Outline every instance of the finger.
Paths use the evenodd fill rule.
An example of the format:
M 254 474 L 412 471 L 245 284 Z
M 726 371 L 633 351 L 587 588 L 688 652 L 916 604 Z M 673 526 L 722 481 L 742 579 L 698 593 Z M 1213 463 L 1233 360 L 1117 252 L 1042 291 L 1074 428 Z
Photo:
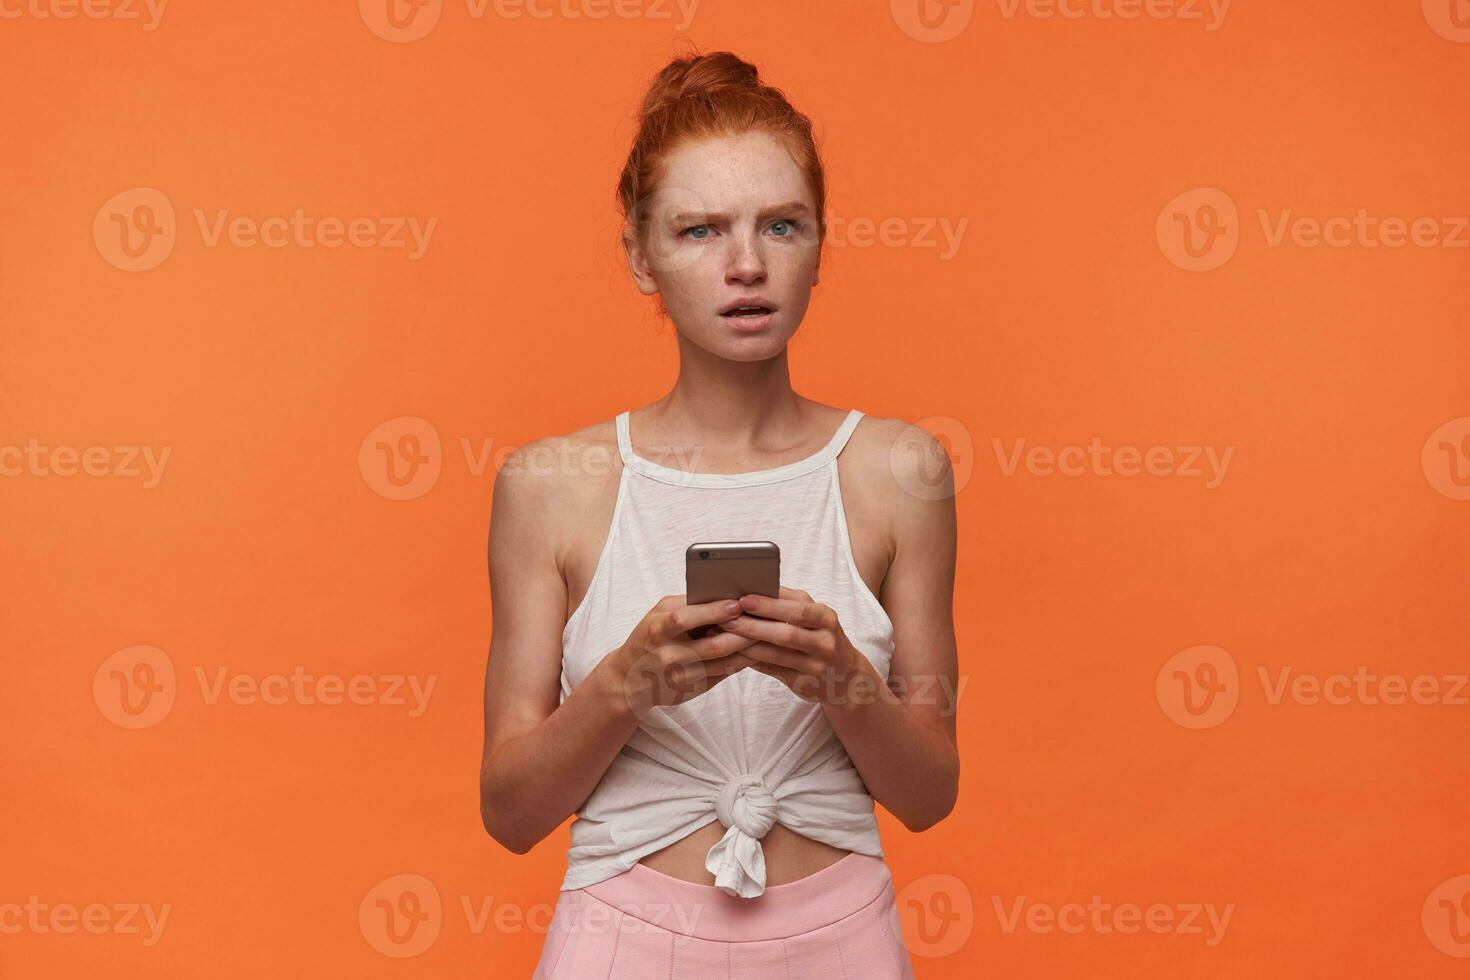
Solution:
M 739 614 L 739 603 L 734 600 L 717 600 L 712 602 L 683 606 L 655 619 L 650 631 L 652 638 L 657 641 L 673 640 L 693 627 L 723 622 Z
M 806 629 L 788 622 L 762 619 L 747 615 L 741 615 L 721 625 L 723 630 L 801 652 L 822 656 L 831 642 L 823 639 L 825 632 Z
M 684 696 L 693 696 L 703 692 L 730 675 L 750 666 L 756 662 L 741 652 L 709 660 L 671 665 L 667 671 L 667 679 L 670 686 Z
M 828 606 L 797 598 L 798 590 L 781 589 L 784 594 L 782 598 L 773 598 L 756 594 L 749 594 L 741 597 L 740 602 L 743 610 L 747 613 L 766 619 L 787 622 L 810 630 L 827 626 L 829 614 L 835 619 L 835 614 Z
M 749 656 L 743 653 L 733 653 L 727 656 L 710 661 L 705 662 L 709 675 L 721 677 L 729 675 L 757 664 L 758 662 Z
M 750 669 L 770 676 L 778 680 L 795 694 L 803 699 L 810 700 L 814 697 L 816 685 L 814 678 L 791 669 L 765 663 L 756 663 Z
M 754 643 L 742 651 L 748 656 L 764 664 L 780 667 L 802 673 L 821 673 L 821 663 L 806 654 L 781 646 L 762 641 Z
M 709 660 L 731 654 L 749 646 L 756 641 L 752 638 L 728 631 L 722 631 L 684 644 L 676 644 L 691 652 L 693 656 L 687 659 Z

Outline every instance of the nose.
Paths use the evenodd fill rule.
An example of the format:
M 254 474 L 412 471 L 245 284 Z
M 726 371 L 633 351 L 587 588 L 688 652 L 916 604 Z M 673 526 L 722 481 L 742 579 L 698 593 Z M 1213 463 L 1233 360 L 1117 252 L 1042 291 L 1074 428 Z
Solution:
M 755 284 L 765 280 L 765 258 L 763 252 L 763 244 L 755 233 L 751 231 L 731 234 L 726 276 L 727 283 Z

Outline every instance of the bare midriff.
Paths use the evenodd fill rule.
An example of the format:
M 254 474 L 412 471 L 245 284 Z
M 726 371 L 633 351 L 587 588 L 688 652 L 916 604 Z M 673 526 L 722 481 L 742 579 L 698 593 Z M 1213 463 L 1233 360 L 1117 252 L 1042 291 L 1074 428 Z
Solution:
M 851 852 L 803 836 L 777 822 L 760 842 L 766 865 L 766 886 L 777 885 L 800 879 L 832 864 Z M 714 885 L 715 877 L 704 867 L 708 850 L 723 837 L 726 829 L 719 820 L 715 820 L 671 845 L 643 857 L 640 863 L 664 874 L 699 884 Z

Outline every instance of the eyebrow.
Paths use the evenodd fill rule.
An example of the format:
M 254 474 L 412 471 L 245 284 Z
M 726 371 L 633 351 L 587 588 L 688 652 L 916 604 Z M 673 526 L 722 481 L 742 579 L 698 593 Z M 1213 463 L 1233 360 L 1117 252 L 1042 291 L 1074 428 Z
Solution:
M 700 223 L 728 220 L 730 216 L 724 212 L 713 213 L 678 211 L 670 214 L 669 221 L 674 224 L 683 224 L 687 222 Z M 805 214 L 809 212 L 808 206 L 799 201 L 791 201 L 762 208 L 758 213 L 757 217 L 765 217 L 773 214 L 795 212 Z

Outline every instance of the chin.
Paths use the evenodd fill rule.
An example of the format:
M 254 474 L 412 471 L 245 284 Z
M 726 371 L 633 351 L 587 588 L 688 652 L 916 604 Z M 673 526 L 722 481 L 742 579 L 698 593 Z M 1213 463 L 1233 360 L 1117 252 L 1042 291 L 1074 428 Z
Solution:
M 758 351 L 735 351 L 723 355 L 729 360 L 740 362 L 757 362 L 767 360 L 777 356 L 785 349 L 787 344 L 783 343 L 778 346 L 773 346 L 768 349 L 764 348 Z
M 699 344 L 704 349 L 725 359 L 740 362 L 752 362 L 764 360 L 777 356 L 785 349 L 789 341 L 789 335 L 772 335 L 765 336 L 735 337 L 712 338 L 710 343 Z

